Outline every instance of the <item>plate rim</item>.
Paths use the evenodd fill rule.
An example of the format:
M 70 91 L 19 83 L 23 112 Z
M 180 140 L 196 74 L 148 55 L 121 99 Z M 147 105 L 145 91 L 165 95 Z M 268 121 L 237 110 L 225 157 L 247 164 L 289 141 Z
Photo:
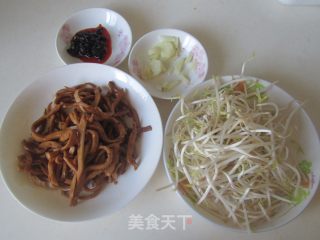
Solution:
M 3 151 L 0 152 L 0 175 L 6 188 L 10 194 L 16 201 L 21 206 L 26 209 L 33 214 L 41 217 L 47 219 L 59 222 L 80 222 L 92 220 L 101 218 L 112 215 L 119 211 L 125 207 L 135 199 L 138 195 L 142 193 L 145 188 L 152 178 L 156 170 L 157 170 L 162 153 L 163 145 L 163 126 L 161 116 L 158 108 L 154 100 L 145 88 L 133 77 L 127 73 L 117 68 L 107 65 L 100 64 L 94 63 L 78 63 L 74 64 L 64 65 L 53 69 L 39 76 L 32 81 L 19 92 L 16 95 L 13 101 L 12 101 L 4 115 L 0 130 L 0 147 L 1 151 L 4 147 L 3 145 L 4 132 L 7 130 L 3 127 L 8 124 L 8 115 L 14 106 L 18 102 L 19 98 L 24 92 L 29 90 L 34 85 L 51 75 L 69 68 L 86 68 L 86 64 L 89 68 L 93 67 L 97 67 L 103 69 L 119 72 L 128 78 L 128 80 L 133 82 L 139 86 L 144 92 L 148 96 L 148 100 L 147 100 L 152 107 L 155 111 L 153 117 L 159 124 L 156 128 L 158 129 L 157 134 L 158 132 L 157 138 L 161 144 L 160 145 L 155 153 L 154 162 L 152 165 L 153 166 L 148 177 L 141 185 L 139 189 L 124 203 L 116 208 L 108 212 L 104 212 L 96 216 L 82 217 L 77 219 L 71 218 L 61 218 L 48 216 L 48 214 L 29 205 L 25 203 L 21 197 L 18 197 L 15 193 L 9 186 L 8 180 L 5 176 L 3 167 L 4 155 Z M 31 182 L 27 182 L 31 184 Z
M 167 156 L 169 153 L 170 148 L 167 149 L 167 143 L 169 127 L 171 127 L 174 121 L 173 116 L 178 110 L 181 104 L 181 98 L 174 106 L 169 114 L 168 119 L 165 125 L 164 132 L 164 140 L 162 154 L 162 160 L 166 174 L 170 184 L 174 184 L 174 180 L 169 171 L 167 160 L 168 160 Z M 248 231 L 245 229 L 237 228 L 225 225 L 210 219 L 209 214 L 203 213 L 206 211 L 197 208 L 192 202 L 177 189 L 173 190 L 185 204 L 195 213 L 199 216 L 203 218 L 207 221 L 226 230 L 239 233 L 244 233 Z M 304 202 L 305 206 L 293 217 L 288 221 L 272 226 L 265 227 L 261 229 L 255 229 L 253 233 L 259 233 L 271 231 L 279 228 L 286 225 L 295 219 L 309 206 L 311 202 L 314 198 L 319 188 L 320 181 L 320 177 L 318 177 L 318 181 L 315 181 L 313 184 L 315 190 L 311 197 Z M 298 103 L 296 99 L 289 94 L 289 93 L 279 86 L 274 85 L 279 89 L 285 93 L 300 107 L 300 111 L 302 111 L 303 116 L 307 118 L 313 131 L 318 134 L 317 143 L 320 148 L 320 137 L 316 128 L 312 120 L 303 107 Z M 265 84 L 272 85 L 272 82 L 256 77 L 251 76 L 233 75 L 224 75 L 219 77 L 219 79 L 222 83 L 226 83 L 235 78 L 243 77 L 252 80 L 256 80 L 260 81 Z M 210 79 L 208 79 L 190 89 L 183 97 L 188 97 L 195 91 L 200 88 L 204 88 L 208 86 L 214 86 L 215 83 Z

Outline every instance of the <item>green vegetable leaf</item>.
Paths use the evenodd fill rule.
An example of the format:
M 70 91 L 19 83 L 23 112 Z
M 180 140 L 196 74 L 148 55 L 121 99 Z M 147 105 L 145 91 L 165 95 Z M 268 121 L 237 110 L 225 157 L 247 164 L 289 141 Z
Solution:
M 256 90 L 260 90 L 264 89 L 264 85 L 258 82 L 257 81 L 254 85 L 254 87 Z
M 181 73 L 184 66 L 184 64 L 185 58 L 181 58 L 177 60 L 174 66 L 174 71 L 176 74 L 180 74 Z
M 311 162 L 306 160 L 302 160 L 298 165 L 300 169 L 303 173 L 307 174 L 311 173 L 312 162 L 311 164 Z
M 293 200 L 294 204 L 299 204 L 307 197 L 309 197 L 307 196 L 311 193 L 310 192 L 308 189 L 302 188 L 300 186 L 296 192 L 296 193 L 292 198 L 292 202 Z

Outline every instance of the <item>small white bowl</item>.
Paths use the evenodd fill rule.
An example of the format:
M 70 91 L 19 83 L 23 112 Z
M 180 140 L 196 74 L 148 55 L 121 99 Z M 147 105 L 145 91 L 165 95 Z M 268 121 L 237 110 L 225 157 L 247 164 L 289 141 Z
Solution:
M 308 196 L 299 204 L 290 209 L 288 212 L 283 215 L 274 217 L 268 222 L 262 224 L 253 229 L 254 232 L 263 232 L 273 230 L 288 223 L 299 215 L 308 205 L 317 191 L 320 175 L 320 163 L 319 159 L 320 153 L 320 143 L 318 134 L 316 129 L 308 115 L 299 105 L 295 99 L 282 89 L 274 84 L 268 91 L 268 96 L 270 100 L 276 103 L 280 106 L 287 106 L 290 102 L 296 107 L 300 107 L 300 109 L 295 116 L 295 123 L 297 126 L 299 139 L 297 141 L 304 151 L 304 158 L 312 162 L 311 173 L 311 181 L 312 181 Z M 169 159 L 169 154 L 172 148 L 173 144 L 171 136 L 171 131 L 174 123 L 181 115 L 181 99 L 175 106 L 171 112 L 166 123 L 164 135 L 163 158 L 166 172 L 170 182 L 174 183 L 174 176 L 171 175 L 168 164 Z M 225 223 L 202 208 L 192 202 L 181 190 L 177 189 L 176 192 L 183 200 L 189 206 L 197 213 L 211 222 L 227 229 L 236 231 L 245 232 L 246 230 L 234 227 Z M 194 94 L 213 86 L 213 81 L 205 81 L 186 93 L 185 97 L 185 101 L 192 101 Z M 270 86 L 270 82 L 252 77 L 245 77 L 253 80 L 257 80 L 266 87 Z M 221 78 L 222 82 L 227 82 L 240 76 L 225 76 Z
M 122 16 L 115 12 L 111 10 L 103 8 L 90 8 L 75 13 L 69 17 L 61 27 L 58 32 L 56 42 L 56 48 L 59 56 L 63 62 L 67 64 L 78 63 L 82 62 L 80 59 L 73 57 L 66 51 L 70 44 L 71 39 L 78 31 L 83 30 L 89 28 L 95 28 L 100 24 L 107 29 L 111 36 L 112 52 L 110 57 L 104 64 L 112 66 L 118 66 L 127 56 L 130 50 L 132 42 L 132 34 L 130 26 L 127 22 Z
M 159 29 L 148 33 L 141 37 L 134 45 L 130 53 L 128 64 L 130 74 L 134 76 L 149 92 L 154 97 L 165 99 L 169 99 L 181 96 L 189 89 L 201 82 L 206 78 L 208 67 L 208 59 L 206 51 L 200 42 L 194 37 L 188 33 L 177 29 Z M 146 80 L 142 80 L 142 73 L 144 66 L 148 60 L 148 50 L 161 40 L 161 36 L 173 36 L 179 38 L 181 46 L 181 56 L 188 56 L 189 54 L 193 54 L 193 61 L 195 61 L 196 65 L 195 69 L 190 69 L 190 84 L 180 84 L 169 92 L 164 92 L 159 89 L 159 82 L 168 81 L 172 80 L 170 75 L 166 74 L 162 74 L 157 78 L 157 82 Z
M 126 205 L 141 192 L 153 174 L 160 158 L 162 147 L 162 125 L 159 112 L 152 98 L 144 88 L 134 78 L 122 71 L 112 67 L 101 64 L 85 63 L 65 65 L 44 75 L 32 83 L 20 93 L 11 106 L 4 119 L 0 134 L 0 171 L 8 189 L 19 202 L 28 209 L 44 217 L 56 220 L 73 222 L 98 218 L 113 213 Z M 87 82 L 91 82 L 99 86 L 105 86 L 112 79 L 119 87 L 127 89 L 129 99 L 140 117 L 142 126 L 152 125 L 152 130 L 141 135 L 138 156 L 140 163 L 136 171 L 131 166 L 123 175 L 119 176 L 117 184 L 108 184 L 100 194 L 94 198 L 83 202 L 74 207 L 70 207 L 67 199 L 57 190 L 51 190 L 37 186 L 28 178 L 27 174 L 18 171 L 18 161 L 17 156 L 22 153 L 21 141 L 29 137 L 31 124 L 42 114 L 44 109 L 53 98 L 56 91 L 67 86 L 72 86 Z

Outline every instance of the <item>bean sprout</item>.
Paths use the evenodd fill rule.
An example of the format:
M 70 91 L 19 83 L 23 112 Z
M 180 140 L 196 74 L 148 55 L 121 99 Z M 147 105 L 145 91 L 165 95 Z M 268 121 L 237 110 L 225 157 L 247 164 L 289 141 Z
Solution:
M 277 215 L 280 210 L 289 209 L 296 204 L 295 197 L 301 189 L 301 179 L 310 179 L 299 168 L 296 160 L 292 161 L 292 155 L 289 142 L 292 141 L 292 132 L 290 128 L 294 115 L 300 109 L 280 108 L 276 103 L 268 101 L 267 88 L 258 81 L 246 79 L 242 77 L 221 85 L 217 83 L 203 91 L 194 94 L 191 100 L 181 98 L 180 115 L 173 124 L 171 134 L 172 147 L 169 154 L 168 164 L 177 188 L 193 202 L 221 220 L 234 226 L 250 230 Z

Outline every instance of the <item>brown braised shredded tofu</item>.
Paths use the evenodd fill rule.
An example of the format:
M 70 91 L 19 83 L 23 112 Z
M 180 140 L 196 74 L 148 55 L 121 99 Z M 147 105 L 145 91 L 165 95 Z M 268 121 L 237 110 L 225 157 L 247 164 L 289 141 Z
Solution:
M 107 91 L 91 83 L 87 83 L 62 89 L 57 92 L 54 100 L 46 108 L 43 115 L 31 125 L 31 138 L 21 141 L 25 152 L 19 157 L 19 168 L 28 173 L 33 181 L 38 185 L 61 190 L 63 194 L 69 198 L 70 205 L 74 206 L 81 200 L 89 199 L 98 195 L 107 183 L 116 183 L 119 175 L 123 174 L 131 165 L 136 169 L 138 168 L 136 148 L 136 144 L 141 133 L 152 130 L 151 126 L 141 127 L 138 114 L 128 99 L 126 91 L 116 86 L 115 82 L 109 82 Z

